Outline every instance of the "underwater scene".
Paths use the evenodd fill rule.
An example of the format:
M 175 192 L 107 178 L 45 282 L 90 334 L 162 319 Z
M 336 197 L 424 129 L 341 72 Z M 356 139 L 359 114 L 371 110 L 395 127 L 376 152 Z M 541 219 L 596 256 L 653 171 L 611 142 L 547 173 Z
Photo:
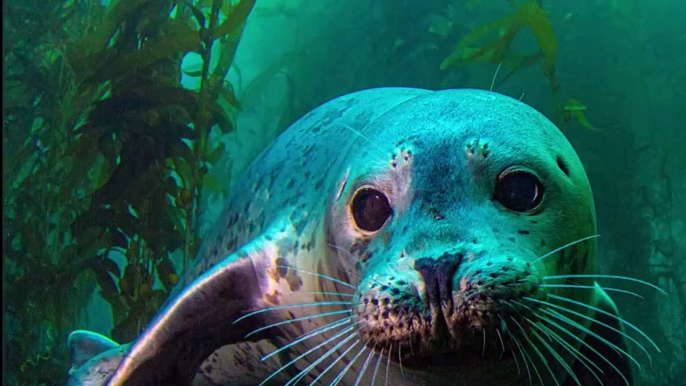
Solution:
M 7 0 L 3 1 L 3 386 L 269 385 L 686 386 L 686 4 L 676 0 Z

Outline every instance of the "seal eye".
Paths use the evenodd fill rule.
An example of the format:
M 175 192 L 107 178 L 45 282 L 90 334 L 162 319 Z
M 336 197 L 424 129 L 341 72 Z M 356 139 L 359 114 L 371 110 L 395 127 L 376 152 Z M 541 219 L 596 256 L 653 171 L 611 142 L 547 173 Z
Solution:
M 539 205 L 542 199 L 544 190 L 543 185 L 535 175 L 529 172 L 521 170 L 504 170 L 498 177 L 495 190 L 495 199 L 508 209 L 518 212 L 527 212 L 533 210 Z
M 351 209 L 354 220 L 359 229 L 369 232 L 376 232 L 381 228 L 392 213 L 389 201 L 384 194 L 377 190 L 369 188 L 362 188 L 356 192 L 351 205 Z

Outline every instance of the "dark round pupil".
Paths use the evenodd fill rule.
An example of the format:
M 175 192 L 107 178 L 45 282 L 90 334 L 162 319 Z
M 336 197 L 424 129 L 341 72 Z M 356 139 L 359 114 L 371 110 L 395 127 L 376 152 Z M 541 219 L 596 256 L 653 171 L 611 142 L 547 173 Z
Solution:
M 503 206 L 514 211 L 523 212 L 529 211 L 537 207 L 542 198 L 543 191 L 543 187 L 537 177 L 531 173 L 523 171 L 503 172 L 499 177 L 496 187 L 495 197 Z
M 391 208 L 387 198 L 383 193 L 373 189 L 361 189 L 355 196 L 352 203 L 352 214 L 357 225 L 360 229 L 371 232 L 374 232 L 380 229 L 391 214 Z

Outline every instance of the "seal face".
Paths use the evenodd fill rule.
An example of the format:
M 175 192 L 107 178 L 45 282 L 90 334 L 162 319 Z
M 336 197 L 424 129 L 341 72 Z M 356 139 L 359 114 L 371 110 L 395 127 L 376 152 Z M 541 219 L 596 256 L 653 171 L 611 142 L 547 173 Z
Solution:
M 511 98 L 487 91 L 386 88 L 363 91 L 337 98 L 302 117 L 255 160 L 231 194 L 215 233 L 207 238 L 198 259 L 163 310 L 137 340 L 111 357 L 118 367 L 108 363 L 100 381 L 113 385 L 181 384 L 210 385 L 294 384 L 301 381 L 348 385 L 383 383 L 393 385 L 516 385 L 538 380 L 540 384 L 617 385 L 632 383 L 622 329 L 614 303 L 592 279 L 596 256 L 594 207 L 588 180 L 575 152 L 555 126 L 535 110 Z M 72 378 L 72 385 L 97 384 L 74 379 L 91 379 L 94 364 L 84 363 Z M 611 370 L 599 371 L 596 362 L 608 364 Z
M 592 272 L 596 248 L 592 241 L 573 247 L 564 253 L 533 263 L 551 249 L 596 233 L 594 210 L 588 182 L 573 150 L 555 127 L 531 109 L 508 98 L 487 92 L 461 90 L 429 94 L 404 103 L 371 123 L 364 133 L 368 141 L 369 155 L 357 157 L 349 175 L 343 197 L 331 205 L 329 239 L 338 247 L 351 252 L 348 257 L 339 255 L 338 259 L 355 258 L 354 277 L 361 277 L 353 302 L 355 316 L 361 320 L 360 335 L 368 347 L 393 352 L 393 358 L 410 367 L 447 356 L 479 356 L 486 347 L 500 353 L 503 336 L 527 324 L 524 318 L 533 319 L 539 304 L 524 299 L 546 300 L 547 289 L 541 287 L 543 278 L 554 273 L 576 274 Z M 588 293 L 573 295 L 588 300 Z

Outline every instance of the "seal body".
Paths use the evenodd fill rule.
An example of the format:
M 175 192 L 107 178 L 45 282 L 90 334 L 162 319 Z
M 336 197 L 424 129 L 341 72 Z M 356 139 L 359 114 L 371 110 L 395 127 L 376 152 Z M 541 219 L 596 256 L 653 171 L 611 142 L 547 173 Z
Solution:
M 77 367 L 70 384 L 146 385 L 151 384 L 238 385 L 294 384 L 298 382 L 337 384 L 443 385 L 598 384 L 631 384 L 621 327 L 616 319 L 602 320 L 614 330 L 596 326 L 601 317 L 618 313 L 604 290 L 582 275 L 594 272 L 596 255 L 594 207 L 590 187 L 582 166 L 570 144 L 552 123 L 522 102 L 491 92 L 467 89 L 436 91 L 402 88 L 380 88 L 345 95 L 316 108 L 291 126 L 251 164 L 228 197 L 228 204 L 212 234 L 207 237 L 198 258 L 164 308 L 131 347 L 112 349 Z M 560 275 L 569 279 L 559 285 L 546 284 Z M 598 362 L 612 365 L 609 371 L 594 370 Z

